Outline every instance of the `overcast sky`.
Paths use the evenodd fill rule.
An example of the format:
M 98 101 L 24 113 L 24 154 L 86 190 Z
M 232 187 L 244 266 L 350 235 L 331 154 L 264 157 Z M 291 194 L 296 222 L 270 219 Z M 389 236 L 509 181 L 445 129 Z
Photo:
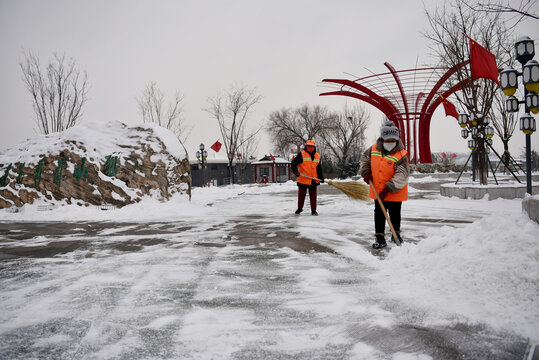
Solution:
M 170 99 L 176 90 L 184 95 L 183 116 L 194 129 L 185 145 L 192 158 L 201 141 L 208 147 L 220 137 L 217 122 L 201 109 L 207 107 L 207 99 L 225 91 L 236 84 L 254 88 L 264 99 L 255 107 L 251 118 L 252 124 L 264 124 L 272 111 L 304 104 L 328 106 L 332 110 L 342 110 L 344 103 L 358 101 L 342 97 L 318 97 L 320 93 L 328 90 L 318 83 L 324 78 L 348 78 L 347 72 L 361 77 L 369 74 L 367 68 L 377 73 L 388 71 L 383 64 L 386 60 L 397 69 L 406 69 L 425 64 L 434 64 L 428 53 L 428 45 L 421 33 L 427 26 L 422 0 L 386 0 L 382 1 L 344 0 L 217 0 L 213 1 L 161 0 L 94 0 L 90 1 L 58 0 L 0 0 L 0 150 L 17 144 L 34 135 L 36 127 L 29 94 L 25 88 L 18 63 L 23 57 L 23 51 L 33 51 L 45 64 L 55 51 L 75 59 L 80 69 L 87 71 L 90 88 L 82 122 L 119 120 L 128 124 L 140 122 L 136 99 L 148 83 L 154 81 Z M 460 138 L 460 129 L 453 118 L 445 116 L 440 105 L 431 123 L 431 151 L 467 152 L 466 141 Z M 526 21 L 516 29 L 516 36 L 527 35 L 539 42 L 539 22 Z M 370 106 L 372 116 L 368 134 L 368 142 L 375 140 L 383 114 Z M 517 128 L 511 150 L 516 155 L 521 154 L 524 144 L 524 136 Z M 260 137 L 258 152 L 259 157 L 272 150 L 268 135 L 264 133 Z M 429 11 L 444 1 L 426 1 Z M 532 147 L 539 150 L 539 140 L 535 134 L 532 138 Z M 500 142 L 495 139 L 495 147 L 501 150 Z

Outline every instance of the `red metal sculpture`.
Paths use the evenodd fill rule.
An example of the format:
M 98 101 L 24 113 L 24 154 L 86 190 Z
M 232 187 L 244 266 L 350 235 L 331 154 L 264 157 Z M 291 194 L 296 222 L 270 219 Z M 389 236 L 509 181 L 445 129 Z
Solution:
M 451 68 L 434 67 L 402 70 L 398 71 L 387 62 L 383 64 L 390 70 L 386 73 L 376 74 L 352 80 L 340 79 L 324 79 L 323 82 L 339 85 L 339 90 L 330 92 L 321 93 L 320 96 L 337 95 L 352 97 L 369 103 L 384 113 L 399 129 L 402 140 L 409 154 L 410 161 L 414 163 L 432 163 L 432 159 L 430 147 L 430 123 L 433 113 L 442 101 L 439 94 L 446 98 L 453 93 L 471 84 L 470 78 L 463 82 L 455 81 L 452 77 L 457 69 L 467 65 L 468 61 Z

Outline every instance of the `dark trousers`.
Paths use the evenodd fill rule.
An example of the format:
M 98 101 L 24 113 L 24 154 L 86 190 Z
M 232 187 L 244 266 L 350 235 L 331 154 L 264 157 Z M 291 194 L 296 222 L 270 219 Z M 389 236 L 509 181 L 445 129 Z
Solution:
M 395 202 L 391 201 L 383 201 L 384 206 L 388 212 L 392 224 L 396 232 L 400 232 L 401 218 L 401 210 L 402 202 L 400 201 Z M 375 232 L 378 234 L 383 234 L 385 229 L 385 224 L 386 220 L 382 209 L 377 201 L 375 201 L 374 219 L 375 221 Z
M 314 186 L 308 188 L 310 201 L 311 211 L 316 211 L 317 205 L 317 188 Z M 307 189 L 302 187 L 298 187 L 298 209 L 303 209 L 305 199 L 307 191 Z

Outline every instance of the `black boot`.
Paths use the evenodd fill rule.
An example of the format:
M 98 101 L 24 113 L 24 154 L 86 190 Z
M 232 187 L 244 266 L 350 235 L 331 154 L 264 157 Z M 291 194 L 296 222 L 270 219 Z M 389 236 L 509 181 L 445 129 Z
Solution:
M 316 210 L 312 210 L 311 214 L 314 216 L 318 216 L 318 214 Z
M 396 233 L 397 237 L 401 244 L 403 243 L 403 240 L 400 234 L 400 231 L 396 231 Z M 392 234 L 391 241 L 395 243 L 396 243 L 393 235 Z
M 379 233 L 375 234 L 376 239 L 372 246 L 375 249 L 379 249 L 383 248 L 387 246 L 387 244 L 385 240 L 384 234 L 380 234 Z
M 296 215 L 299 215 L 303 210 L 304 209 L 298 208 L 295 212 Z

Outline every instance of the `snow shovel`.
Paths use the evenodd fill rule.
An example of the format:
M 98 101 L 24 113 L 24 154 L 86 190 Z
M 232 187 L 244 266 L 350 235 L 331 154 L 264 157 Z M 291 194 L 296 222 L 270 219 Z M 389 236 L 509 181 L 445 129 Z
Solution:
M 368 187 L 367 186 L 356 181 L 350 182 L 336 182 L 329 180 L 331 181 L 327 181 L 328 185 L 332 186 L 340 190 L 350 197 L 357 200 L 368 201 L 370 200 L 369 195 Z M 308 176 L 304 174 L 300 173 L 300 176 L 319 181 L 321 181 L 320 179 Z
M 387 222 L 389 225 L 394 240 L 397 245 L 397 246 L 401 246 L 401 242 L 397 236 L 396 232 L 391 222 L 382 200 L 381 199 L 372 182 L 372 180 L 369 180 L 369 184 L 374 193 L 383 212 Z

